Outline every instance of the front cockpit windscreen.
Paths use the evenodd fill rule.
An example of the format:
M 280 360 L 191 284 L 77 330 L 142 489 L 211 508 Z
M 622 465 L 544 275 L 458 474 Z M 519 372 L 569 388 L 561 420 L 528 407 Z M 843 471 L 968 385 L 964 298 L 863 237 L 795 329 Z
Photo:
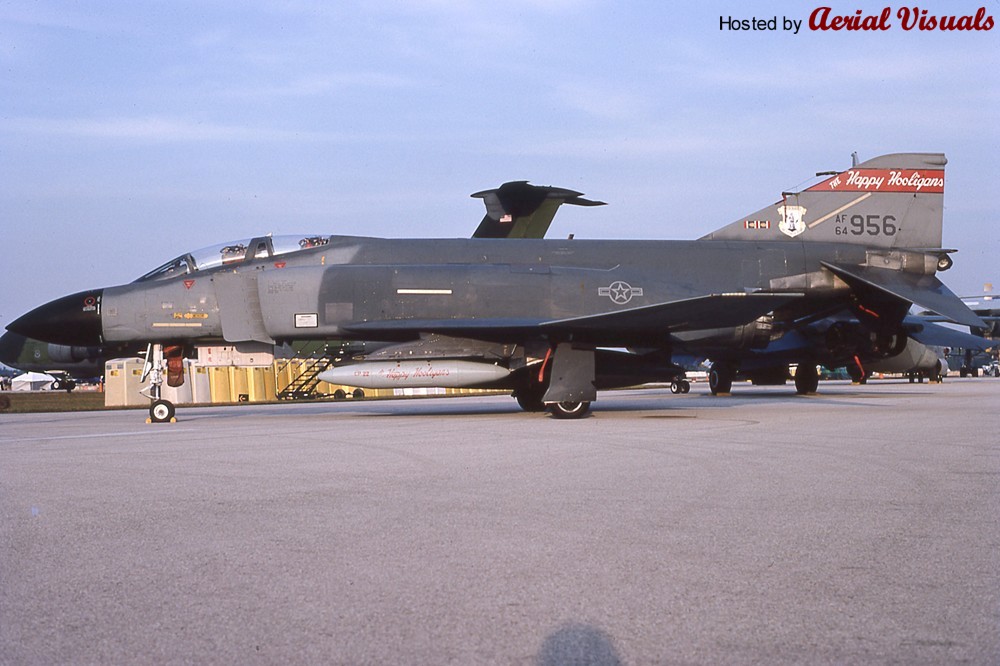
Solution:
M 326 245 L 330 242 L 330 236 L 308 235 L 284 235 L 273 237 L 269 236 L 230 242 L 204 248 L 179 256 L 138 278 L 135 282 L 163 280 L 223 265 L 239 263 L 249 260 L 274 257 Z

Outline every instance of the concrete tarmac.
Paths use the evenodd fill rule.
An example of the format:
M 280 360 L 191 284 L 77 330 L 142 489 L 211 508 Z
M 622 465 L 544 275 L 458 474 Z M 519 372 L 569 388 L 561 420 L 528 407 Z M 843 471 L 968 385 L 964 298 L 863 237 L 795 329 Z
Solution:
M 659 390 L 603 392 L 592 417 L 576 422 L 521 412 L 509 397 L 181 408 L 177 424 L 148 425 L 140 411 L 0 415 L 0 660 L 4 663 L 232 663 L 441 664 L 1000 663 L 1000 380 L 980 378 L 931 385 L 881 381 L 863 387 L 823 382 L 819 396 L 801 397 L 790 387 L 737 386 L 731 398 L 712 398 L 702 383 L 684 397 Z

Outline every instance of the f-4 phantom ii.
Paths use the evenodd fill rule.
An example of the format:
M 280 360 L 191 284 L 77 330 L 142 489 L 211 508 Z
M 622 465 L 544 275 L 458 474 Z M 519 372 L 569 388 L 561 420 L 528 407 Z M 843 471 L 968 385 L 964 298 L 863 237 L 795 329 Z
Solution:
M 326 370 L 326 381 L 369 387 L 410 386 L 509 388 L 522 408 L 568 419 L 586 415 L 599 389 L 681 378 L 684 370 L 671 361 L 676 353 L 716 358 L 716 385 L 725 383 L 753 353 L 822 321 L 831 321 L 824 345 L 789 345 L 788 362 L 797 362 L 801 392 L 815 391 L 819 358 L 827 354 L 884 357 L 899 353 L 908 339 L 903 319 L 913 303 L 967 326 L 984 324 L 934 274 L 951 266 L 950 250 L 941 247 L 945 157 L 940 154 L 895 154 L 878 157 L 842 171 L 695 241 L 496 239 L 388 239 L 342 236 L 315 237 L 292 251 L 278 252 L 276 239 L 260 238 L 234 253 L 240 259 L 203 265 L 196 271 L 185 261 L 167 265 L 134 283 L 77 293 L 36 308 L 10 325 L 11 331 L 64 345 L 143 341 L 178 348 L 201 344 L 274 343 L 308 338 L 394 342 L 357 363 Z M 154 403 L 150 413 L 156 421 L 173 410 Z

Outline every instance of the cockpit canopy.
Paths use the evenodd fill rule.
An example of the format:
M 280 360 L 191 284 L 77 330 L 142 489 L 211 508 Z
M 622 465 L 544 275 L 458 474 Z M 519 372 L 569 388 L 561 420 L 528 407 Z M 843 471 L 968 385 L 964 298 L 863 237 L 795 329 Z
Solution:
M 163 280 L 223 265 L 238 263 L 254 259 L 275 257 L 327 245 L 330 241 L 330 236 L 308 235 L 283 235 L 281 236 L 266 236 L 215 245 L 178 256 L 135 280 L 137 282 Z

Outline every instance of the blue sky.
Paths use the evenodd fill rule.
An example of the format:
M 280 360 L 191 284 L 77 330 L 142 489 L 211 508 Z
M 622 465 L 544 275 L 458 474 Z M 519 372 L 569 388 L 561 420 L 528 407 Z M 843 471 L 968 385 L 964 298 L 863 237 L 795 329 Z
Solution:
M 1000 287 L 1000 206 L 997 195 L 1000 178 L 1000 25 L 989 32 L 848 32 L 722 31 L 719 17 L 807 20 L 816 3 L 712 2 L 690 3 L 574 1 L 252 2 L 0 2 L 0 220 L 4 241 L 0 328 L 37 304 L 71 292 L 126 282 L 184 251 L 250 235 L 310 232 L 402 237 L 467 237 L 483 215 L 482 203 L 468 194 L 518 178 L 576 189 L 610 206 L 562 209 L 550 233 L 595 238 L 693 239 L 774 201 L 821 170 L 847 168 L 854 150 L 864 159 L 892 151 L 945 152 L 948 158 L 944 244 L 960 249 L 954 268 L 940 277 L 957 292 L 976 294 L 988 280 Z M 921 2 L 932 13 L 973 13 L 981 6 L 1000 19 L 1000 2 Z M 881 10 L 885 3 L 830 4 L 842 14 Z

